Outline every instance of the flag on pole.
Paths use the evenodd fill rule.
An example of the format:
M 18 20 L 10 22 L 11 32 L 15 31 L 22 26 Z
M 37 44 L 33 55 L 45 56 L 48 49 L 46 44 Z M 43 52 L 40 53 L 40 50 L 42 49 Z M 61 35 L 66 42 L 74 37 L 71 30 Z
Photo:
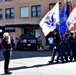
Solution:
M 72 1 L 69 1 L 65 4 L 67 5 L 66 9 L 67 8 L 66 12 L 67 16 L 67 19 L 72 11 Z
M 60 16 L 60 30 L 59 30 L 61 34 L 65 34 L 66 30 L 66 18 L 67 20 L 66 15 L 66 4 L 64 4 L 61 11 Z
M 54 5 L 53 9 L 48 12 L 40 22 L 39 24 L 42 29 L 43 32 L 46 37 L 51 31 L 52 31 L 56 28 L 56 24 L 59 23 L 59 2 L 57 2 L 55 6 Z
M 72 1 L 70 1 L 69 8 L 69 16 L 72 11 Z
M 66 5 L 66 13 L 68 19 L 69 16 L 69 2 L 67 2 Z
M 69 30 L 71 30 L 71 29 L 74 25 L 75 22 L 76 24 L 76 6 L 72 11 L 68 18 L 66 23 L 68 31 Z

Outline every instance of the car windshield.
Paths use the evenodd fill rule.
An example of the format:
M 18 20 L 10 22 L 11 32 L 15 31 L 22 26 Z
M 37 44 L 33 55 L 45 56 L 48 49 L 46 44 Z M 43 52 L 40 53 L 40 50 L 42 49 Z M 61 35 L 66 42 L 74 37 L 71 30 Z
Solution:
M 21 34 L 20 38 L 22 39 L 27 38 L 35 38 L 34 35 L 26 34 Z

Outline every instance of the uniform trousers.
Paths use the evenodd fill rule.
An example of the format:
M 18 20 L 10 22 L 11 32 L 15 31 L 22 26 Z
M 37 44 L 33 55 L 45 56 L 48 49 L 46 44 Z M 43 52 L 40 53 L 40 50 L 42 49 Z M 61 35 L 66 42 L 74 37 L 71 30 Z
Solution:
M 5 50 L 4 52 L 3 50 L 3 55 L 5 60 L 4 63 L 4 71 L 7 72 L 8 72 L 9 63 L 10 59 L 10 51 L 9 50 Z
M 60 46 L 60 45 L 56 47 L 57 48 L 53 50 L 51 61 L 53 62 L 54 60 L 54 58 L 57 51 L 60 57 L 61 57 L 61 61 L 64 62 L 62 50 Z

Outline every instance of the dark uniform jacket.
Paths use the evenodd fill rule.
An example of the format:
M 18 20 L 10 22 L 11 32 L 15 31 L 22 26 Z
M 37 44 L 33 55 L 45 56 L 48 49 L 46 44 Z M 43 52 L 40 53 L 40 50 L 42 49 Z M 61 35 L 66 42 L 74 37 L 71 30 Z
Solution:
M 60 37 L 59 33 L 58 33 L 54 35 L 54 42 L 56 46 L 60 46 Z
M 11 44 L 8 44 L 8 39 L 4 38 L 2 41 L 2 48 L 8 50 L 11 48 Z

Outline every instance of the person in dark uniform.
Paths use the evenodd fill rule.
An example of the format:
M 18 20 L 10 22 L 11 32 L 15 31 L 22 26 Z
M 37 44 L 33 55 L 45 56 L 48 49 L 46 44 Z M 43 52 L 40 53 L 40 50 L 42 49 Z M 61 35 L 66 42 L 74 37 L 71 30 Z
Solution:
M 72 52 L 72 61 L 73 59 L 74 57 L 74 60 L 76 60 L 76 56 L 75 49 L 75 38 L 73 37 L 74 33 L 71 32 L 70 35 L 69 39 L 70 43 L 70 49 Z
M 3 50 L 3 55 L 5 60 L 4 63 L 4 73 L 7 74 L 11 74 L 13 72 L 9 72 L 8 68 L 9 66 L 10 57 L 11 45 L 10 37 L 8 33 L 7 32 L 3 34 L 2 46 Z
M 68 32 L 65 36 L 65 43 L 64 41 L 65 46 L 65 50 L 67 53 L 67 59 L 68 57 L 69 56 L 71 62 L 72 60 L 72 56 L 70 48 L 69 36 Z
M 65 49 L 65 43 L 64 45 L 65 39 L 64 34 L 60 34 L 61 43 L 61 47 L 64 58 L 65 58 L 66 62 L 68 62 L 68 60 Z M 59 58 L 59 56 L 58 54 L 56 61 L 58 62 Z
M 61 58 L 62 63 L 64 63 L 63 55 L 62 50 L 60 44 L 60 36 L 58 30 L 55 29 L 54 32 L 54 38 L 53 36 L 54 40 L 54 47 L 55 49 L 53 51 L 51 61 L 49 61 L 49 63 L 53 63 L 54 62 L 54 58 L 57 51 L 58 53 Z
M 75 43 L 74 46 L 74 61 L 76 61 L 76 32 L 75 30 L 74 42 Z

